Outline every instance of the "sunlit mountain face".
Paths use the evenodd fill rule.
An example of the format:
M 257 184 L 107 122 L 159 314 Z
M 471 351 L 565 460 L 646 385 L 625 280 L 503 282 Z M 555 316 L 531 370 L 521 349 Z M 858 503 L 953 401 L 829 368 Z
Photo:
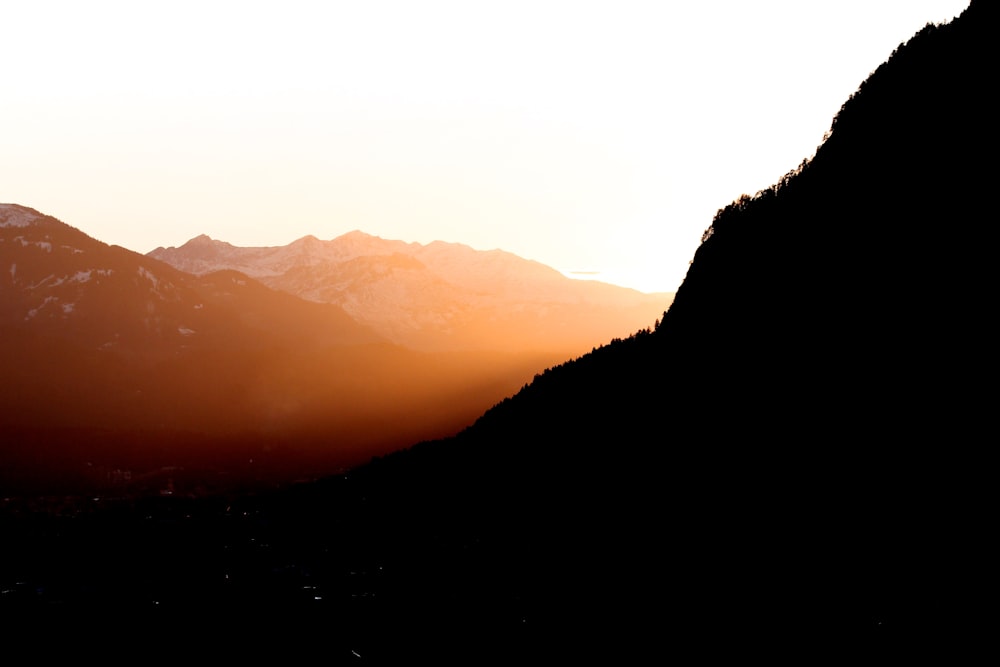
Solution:
M 382 239 L 356 230 L 326 242 L 307 236 L 286 246 L 240 248 L 202 235 L 177 248 L 158 248 L 148 254 L 187 272 L 201 274 L 223 268 L 241 271 L 272 287 L 312 301 L 335 304 L 394 343 L 421 350 L 497 350 L 520 353 L 530 350 L 556 352 L 566 359 L 590 350 L 596 345 L 649 326 L 670 306 L 672 293 L 647 294 L 614 285 L 569 279 L 550 267 L 501 251 L 478 251 L 462 244 L 439 242 L 424 244 Z
M 573 281 L 544 266 L 500 252 L 480 253 L 456 244 L 409 245 L 354 233 L 327 244 L 308 237 L 285 248 L 240 249 L 203 237 L 163 254 L 193 273 L 93 238 L 31 208 L 8 204 L 0 206 L 0 324 L 4 343 L 0 352 L 5 372 L 0 424 L 5 430 L 6 481 L 43 478 L 56 467 L 62 477 L 99 477 L 109 470 L 184 464 L 187 468 L 242 468 L 247 475 L 272 478 L 328 473 L 421 439 L 454 433 L 550 365 L 593 348 L 612 334 L 626 335 L 637 326 L 650 326 L 671 295 L 646 295 L 619 287 Z

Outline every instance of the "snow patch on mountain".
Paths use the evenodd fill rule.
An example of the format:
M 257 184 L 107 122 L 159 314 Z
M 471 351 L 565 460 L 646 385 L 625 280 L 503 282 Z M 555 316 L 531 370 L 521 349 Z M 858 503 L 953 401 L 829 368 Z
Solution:
M 51 285 L 47 285 L 49 288 L 58 286 L 65 282 L 65 277 L 56 278 L 55 274 L 50 274 L 39 281 L 28 286 L 28 290 L 35 290 L 46 285 L 50 280 L 56 279 Z
M 29 210 L 17 205 L 9 204 L 0 204 L 0 228 L 7 227 L 27 227 L 40 217 L 37 213 Z
M 22 247 L 35 246 L 48 253 L 52 253 L 52 243 L 45 241 L 30 241 L 23 236 L 17 236 L 12 239 L 13 242 L 20 243 Z
M 153 285 L 154 289 L 159 287 L 159 280 L 154 274 L 144 267 L 138 267 L 138 274 L 142 277 L 150 281 Z
M 47 296 L 37 308 L 33 308 L 28 311 L 25 319 L 26 321 L 32 319 L 37 316 L 39 312 L 51 303 L 58 301 L 58 298 L 54 296 Z

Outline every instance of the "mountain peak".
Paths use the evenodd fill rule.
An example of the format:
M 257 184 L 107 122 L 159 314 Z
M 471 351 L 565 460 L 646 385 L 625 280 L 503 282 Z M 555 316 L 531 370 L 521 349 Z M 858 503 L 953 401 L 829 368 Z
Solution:
M 218 252 L 221 250 L 228 250 L 234 247 L 230 243 L 223 241 L 214 239 L 205 234 L 201 234 L 187 241 L 182 247 L 192 250 L 204 252 Z
M 32 224 L 37 220 L 43 217 L 39 212 L 29 208 L 15 204 L 4 203 L 0 205 L 0 228 L 5 227 L 25 227 Z
M 288 247 L 308 247 L 321 246 L 325 243 L 317 237 L 311 234 L 308 234 L 292 242 Z
M 353 239 L 367 239 L 380 238 L 376 236 L 357 229 L 350 231 L 343 234 L 336 238 L 348 240 Z

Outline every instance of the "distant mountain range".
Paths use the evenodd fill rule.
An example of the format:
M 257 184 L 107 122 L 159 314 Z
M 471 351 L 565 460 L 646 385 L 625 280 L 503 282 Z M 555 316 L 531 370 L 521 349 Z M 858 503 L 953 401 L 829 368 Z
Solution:
M 281 477 L 292 463 L 317 472 L 355 464 L 418 439 L 454 433 L 551 364 L 653 323 L 672 295 L 645 295 L 628 289 L 568 279 L 549 268 L 497 251 L 484 254 L 456 244 L 409 245 L 354 233 L 326 243 L 308 237 L 284 248 L 240 249 L 201 236 L 179 249 L 155 251 L 148 256 L 105 244 L 56 219 L 21 205 L 1 204 L 0 213 L 0 360 L 5 376 L 0 395 L 1 458 L 6 464 L 0 482 L 18 483 L 31 476 L 30 468 L 74 470 L 139 467 L 257 459 L 262 474 Z M 187 271 L 155 258 L 163 256 Z
M 271 287 L 312 301 L 334 304 L 391 341 L 410 348 L 437 351 L 454 349 L 558 352 L 568 358 L 591 350 L 594 346 L 651 325 L 669 307 L 673 293 L 648 294 L 606 283 L 571 279 L 549 267 L 500 250 L 478 251 L 464 245 L 439 241 L 425 245 L 383 239 L 356 230 L 326 242 L 310 236 L 280 247 L 237 247 L 202 235 L 177 248 L 158 248 L 147 255 L 199 276 L 225 268 L 242 272 Z

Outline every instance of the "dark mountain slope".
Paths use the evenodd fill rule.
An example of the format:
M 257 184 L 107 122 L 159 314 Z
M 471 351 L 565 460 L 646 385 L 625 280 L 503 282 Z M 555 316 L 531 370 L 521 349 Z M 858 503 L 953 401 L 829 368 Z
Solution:
M 985 439 L 991 431 L 987 394 L 976 378 L 992 374 L 992 326 L 987 310 L 996 282 L 985 234 L 992 216 L 992 171 L 979 165 L 996 153 L 989 87 L 996 10 L 979 1 L 949 25 L 925 27 L 870 77 L 835 118 L 831 135 L 815 155 L 774 187 L 720 210 L 661 326 L 548 371 L 452 441 L 422 444 L 357 473 L 384 485 L 384 517 L 392 517 L 407 496 L 427 502 L 394 527 L 403 534 L 423 517 L 452 516 L 456 524 L 497 539 L 498 563 L 536 597 L 528 607 L 550 611 L 547 633 L 565 632 L 563 650 L 586 653 L 597 646 L 626 654 L 631 646 L 655 656 L 664 646 L 704 646 L 719 651 L 749 639 L 778 649 L 800 639 L 816 639 L 815 649 L 867 635 L 978 627 Z M 446 533 L 432 519 L 422 518 L 428 534 Z M 455 515 L 454 498 L 462 498 L 466 510 Z

